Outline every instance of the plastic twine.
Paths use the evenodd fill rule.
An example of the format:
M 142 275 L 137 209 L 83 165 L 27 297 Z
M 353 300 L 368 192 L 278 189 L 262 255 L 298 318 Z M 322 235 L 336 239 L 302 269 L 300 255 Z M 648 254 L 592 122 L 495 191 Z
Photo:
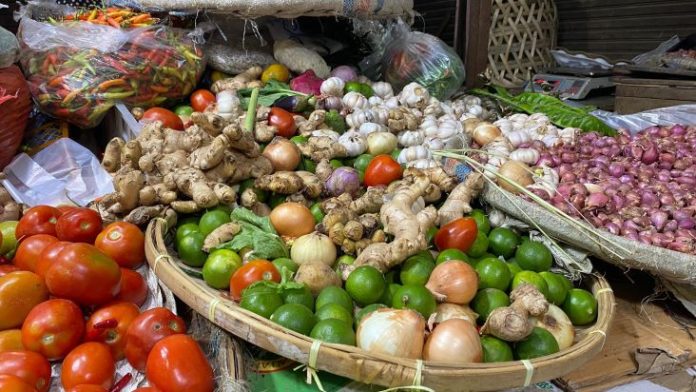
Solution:
M 531 383 L 534 372 L 534 367 L 530 360 L 524 360 L 521 361 L 524 366 L 526 370 L 525 378 L 524 382 L 523 387 L 527 387 L 532 384 Z
M 167 254 L 159 254 L 155 259 L 152 268 L 155 274 L 157 274 L 157 270 L 160 262 L 163 260 L 161 259 L 170 259 L 170 256 Z
M 221 302 L 220 299 L 215 299 L 210 302 L 210 303 L 208 307 L 208 318 L 209 320 L 214 322 L 215 318 L 216 311 L 217 305 Z
M 322 392 L 326 392 L 322 384 L 317 372 L 316 367 L 318 356 L 319 350 L 322 342 L 318 340 L 314 340 L 310 349 L 308 360 L 308 363 L 305 365 L 302 364 L 294 368 L 293 370 L 305 369 L 307 374 L 306 383 L 311 385 L 313 380 L 315 382 L 318 389 Z
M 411 386 L 402 386 L 389 388 L 379 392 L 391 392 L 404 390 L 405 391 L 416 391 L 435 392 L 435 390 L 431 388 L 427 387 L 421 385 L 422 379 L 423 361 L 419 359 L 416 361 L 416 365 L 414 378 Z

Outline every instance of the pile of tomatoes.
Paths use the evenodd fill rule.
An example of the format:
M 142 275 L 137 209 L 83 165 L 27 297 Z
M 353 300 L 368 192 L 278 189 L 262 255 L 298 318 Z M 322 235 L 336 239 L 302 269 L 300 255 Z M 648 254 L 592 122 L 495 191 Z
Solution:
M 147 286 L 143 277 L 134 270 L 144 262 L 144 235 L 137 226 L 124 222 L 117 222 L 104 227 L 98 213 L 88 208 L 38 206 L 28 210 L 16 226 L 15 235 L 19 242 L 11 264 L 2 265 L 0 272 L 0 391 L 25 392 L 46 392 L 51 386 L 51 362 L 62 361 L 60 383 L 67 392 L 120 391 L 134 377 L 130 373 L 116 381 L 116 362 L 126 359 L 134 369 L 144 372 L 151 386 L 136 389 L 142 391 L 173 392 L 177 391 L 208 392 L 214 390 L 213 371 L 197 342 L 187 335 L 184 321 L 166 308 L 154 308 L 141 312 L 140 307 L 147 299 Z

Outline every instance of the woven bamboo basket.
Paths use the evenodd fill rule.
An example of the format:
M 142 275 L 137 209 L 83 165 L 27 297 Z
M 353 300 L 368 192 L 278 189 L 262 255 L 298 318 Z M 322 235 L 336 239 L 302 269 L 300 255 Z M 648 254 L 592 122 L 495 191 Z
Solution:
M 589 286 L 598 302 L 599 314 L 595 324 L 578 331 L 576 342 L 573 346 L 558 353 L 529 361 L 524 361 L 457 366 L 372 354 L 353 346 L 323 343 L 319 346 L 309 337 L 295 333 L 240 307 L 223 292 L 209 287 L 201 280 L 191 276 L 167 245 L 167 227 L 163 219 L 156 219 L 150 222 L 146 232 L 146 255 L 149 264 L 163 283 L 186 304 L 223 329 L 261 348 L 320 370 L 326 371 L 365 383 L 392 387 L 418 384 L 432 388 L 437 391 L 487 391 L 526 386 L 537 382 L 557 378 L 572 371 L 588 361 L 602 350 L 615 307 L 614 295 L 605 279 L 593 276 Z M 309 364 L 310 351 L 314 351 L 315 361 Z
M 556 8 L 553 0 L 494 0 L 492 7 L 492 17 L 489 37 L 488 54 L 489 64 L 484 74 L 490 80 L 495 83 L 510 87 L 520 86 L 532 77 L 534 73 L 552 64 L 552 57 L 550 51 L 556 46 L 558 21 Z

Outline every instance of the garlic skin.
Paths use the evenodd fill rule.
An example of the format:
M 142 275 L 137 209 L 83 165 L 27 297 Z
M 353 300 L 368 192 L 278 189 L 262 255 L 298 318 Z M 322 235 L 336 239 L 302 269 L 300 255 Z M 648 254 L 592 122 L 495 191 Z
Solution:
M 343 94 L 345 83 L 343 80 L 337 77 L 330 77 L 323 81 L 320 87 L 320 92 L 324 95 L 340 97 L 344 95 Z
M 413 82 L 406 85 L 402 90 L 398 97 L 400 103 L 404 106 L 410 108 L 414 108 L 422 110 L 427 106 L 430 100 L 430 95 L 426 88 L 417 83 Z
M 429 149 L 421 145 L 404 148 L 398 155 L 397 162 L 401 164 L 407 164 L 408 162 L 415 161 L 421 159 L 432 159 L 432 154 Z
M 391 84 L 381 81 L 380 82 L 376 82 L 371 85 L 374 95 L 385 100 L 394 97 L 394 93 Z
M 359 133 L 364 136 L 368 136 L 370 134 L 377 132 L 385 132 L 389 130 L 383 125 L 375 123 L 370 122 L 366 122 L 366 123 L 361 124 L 358 130 Z
M 389 98 L 384 100 L 384 106 L 388 109 L 395 109 L 399 107 L 400 106 L 399 101 L 397 97 L 391 97 Z
M 526 163 L 530 165 L 534 165 L 538 161 L 540 154 L 536 149 L 530 148 L 518 148 L 510 154 L 509 159 L 519 161 Z
M 230 90 L 225 90 L 217 94 L 216 99 L 216 106 L 217 114 L 226 119 L 227 120 L 231 120 L 234 118 L 239 117 L 242 113 L 240 100 L 234 92 Z
M 398 136 L 398 142 L 400 146 L 405 147 L 409 147 L 413 146 L 420 145 L 424 142 L 425 137 L 423 131 L 410 131 L 402 131 Z
M 384 103 L 384 100 L 381 98 L 377 96 L 374 95 L 368 99 L 368 102 L 371 107 L 380 106 Z
M 367 123 L 375 123 L 384 125 L 387 123 L 388 115 L 388 111 L 378 107 L 370 109 L 358 109 L 351 113 L 346 116 L 346 124 L 351 128 L 359 128 L 362 124 Z
M 528 132 L 524 131 L 514 131 L 506 135 L 506 136 L 510 143 L 513 147 L 518 147 L 520 144 L 532 141 L 532 139 Z
M 338 143 L 342 145 L 346 149 L 348 157 L 354 157 L 359 155 L 363 153 L 367 150 L 367 142 L 365 138 L 361 134 L 356 131 L 352 130 L 353 131 L 348 131 L 341 135 L 338 139 Z
M 440 166 L 440 164 L 436 161 L 432 159 L 417 159 L 417 160 L 406 163 L 407 168 L 414 168 L 422 170 L 433 168 Z
M 362 109 L 369 109 L 369 103 L 366 97 L 361 94 L 357 92 L 351 91 L 344 95 L 342 99 L 344 106 L 345 107 L 351 110 Z

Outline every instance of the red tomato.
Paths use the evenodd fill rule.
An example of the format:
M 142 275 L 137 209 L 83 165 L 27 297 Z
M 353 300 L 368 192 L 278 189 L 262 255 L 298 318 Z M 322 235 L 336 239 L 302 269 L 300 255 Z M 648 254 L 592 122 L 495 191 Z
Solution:
M 116 297 L 116 300 L 130 302 L 135 304 L 139 307 L 143 305 L 147 298 L 148 292 L 147 283 L 141 274 L 130 269 L 122 268 L 121 271 L 121 280 L 119 293 Z
M 216 103 L 216 96 L 208 90 L 200 89 L 193 92 L 190 97 L 190 102 L 193 109 L 197 112 L 203 112 L 207 109 L 210 104 Z
M 97 211 L 87 208 L 76 208 L 67 212 L 59 217 L 56 224 L 56 231 L 58 239 L 62 241 L 93 243 L 102 229 L 102 219 Z
M 214 388 L 213 370 L 203 352 L 195 340 L 185 334 L 177 334 L 165 338 L 156 343 L 147 358 L 146 373 L 148 381 L 163 392 L 185 391 L 190 392 L 212 392 Z
M 66 246 L 58 255 L 56 260 L 48 269 L 45 274 L 46 285 L 53 296 L 72 300 L 82 305 L 101 305 L 113 300 L 120 290 L 121 271 L 117 264 L 110 258 L 91 245 L 83 243 L 75 243 Z
M 119 360 L 124 358 L 124 350 L 126 342 L 126 333 L 128 328 L 132 322 L 140 313 L 139 309 L 135 304 L 128 302 L 119 302 L 100 308 L 91 315 L 87 321 L 85 339 L 87 341 L 95 341 L 105 343 L 110 349 L 115 360 Z
M 20 378 L 15 376 L 9 375 L 0 375 L 0 391 L 15 392 L 36 392 L 38 391 L 29 384 L 25 382 Z
M 88 384 L 99 385 L 108 389 L 114 384 L 115 362 L 107 345 L 97 342 L 86 342 L 76 347 L 67 355 L 63 361 L 61 369 L 61 380 L 63 387 L 67 389 L 83 384 Z
M 297 128 L 294 118 L 293 114 L 281 108 L 277 107 L 272 107 L 269 112 L 267 120 L 269 125 L 275 126 L 277 129 L 277 135 L 285 137 L 290 138 L 295 135 Z
M 148 354 L 152 348 L 157 342 L 166 337 L 175 334 L 181 334 L 186 332 L 186 326 L 183 320 L 168 309 L 161 307 L 157 307 L 145 311 L 134 319 L 127 331 L 126 338 L 125 355 L 131 365 L 136 369 L 140 371 L 144 371 Z
M 266 280 L 277 282 L 281 282 L 281 277 L 277 269 L 270 261 L 258 259 L 260 260 L 253 260 L 239 268 L 232 276 L 230 280 L 230 293 L 232 298 L 237 301 L 241 300 L 243 290 L 257 281 Z
M 382 154 L 384 155 L 379 155 L 372 159 L 365 170 L 364 183 L 367 186 L 378 186 L 382 185 L 386 186 L 402 177 L 403 171 L 399 163 L 393 159 L 390 155 Z
M 80 208 L 73 205 L 60 205 L 55 207 L 62 213 L 60 214 L 65 214 L 65 213 L 70 211 L 76 208 Z
M 109 390 L 99 385 L 87 384 L 81 384 L 65 390 L 67 391 L 64 392 L 108 392 Z
M 136 225 L 126 222 L 116 222 L 109 225 L 100 232 L 96 239 L 95 246 L 104 253 L 109 256 L 122 267 L 134 269 L 143 263 L 145 259 L 144 246 L 144 234 Z
M 24 239 L 18 246 L 13 262 L 16 266 L 24 270 L 35 272 L 36 270 L 36 266 L 42 252 L 51 244 L 58 242 L 57 238 L 53 236 L 45 234 L 37 234 Z
M 446 249 L 455 248 L 465 252 L 469 251 L 477 236 L 478 231 L 476 221 L 472 218 L 467 217 L 457 219 L 441 227 L 435 235 L 434 242 L 439 251 Z
M 74 302 L 63 299 L 52 299 L 35 306 L 27 316 L 22 327 L 22 343 L 26 349 L 40 353 L 49 360 L 61 359 L 81 341 L 84 331 L 83 315 L 80 309 Z
M 10 264 L 4 264 L 0 265 L 0 277 L 1 277 L 12 272 L 22 271 L 21 270 L 21 269 L 14 265 Z
M 0 375 L 10 375 L 18 377 L 41 392 L 48 391 L 50 386 L 51 372 L 51 364 L 41 355 L 31 351 L 17 351 L 15 352 L 8 352 L 0 353 Z
M 27 237 L 38 234 L 46 234 L 55 236 L 56 232 L 55 225 L 61 213 L 58 209 L 50 206 L 37 206 L 29 209 L 22 217 L 19 221 L 15 231 L 15 235 L 18 240 Z
M 48 299 L 48 291 L 42 279 L 36 274 L 29 271 L 16 271 L 0 277 L 0 330 L 20 327 L 27 316 L 34 307 Z
M 57 259 L 58 254 L 68 245 L 72 243 L 65 241 L 60 241 L 53 243 L 49 244 L 41 253 L 35 266 L 35 273 L 36 273 L 43 278 L 45 278 L 45 274 L 48 269 Z
M 148 387 L 140 387 L 134 390 L 133 392 L 161 392 L 160 390 L 156 388 L 151 386 L 146 386 Z
M 154 121 L 160 121 L 164 127 L 182 131 L 184 130 L 184 125 L 180 117 L 171 111 L 163 108 L 157 107 L 153 107 L 144 112 L 143 116 L 141 120 Z

